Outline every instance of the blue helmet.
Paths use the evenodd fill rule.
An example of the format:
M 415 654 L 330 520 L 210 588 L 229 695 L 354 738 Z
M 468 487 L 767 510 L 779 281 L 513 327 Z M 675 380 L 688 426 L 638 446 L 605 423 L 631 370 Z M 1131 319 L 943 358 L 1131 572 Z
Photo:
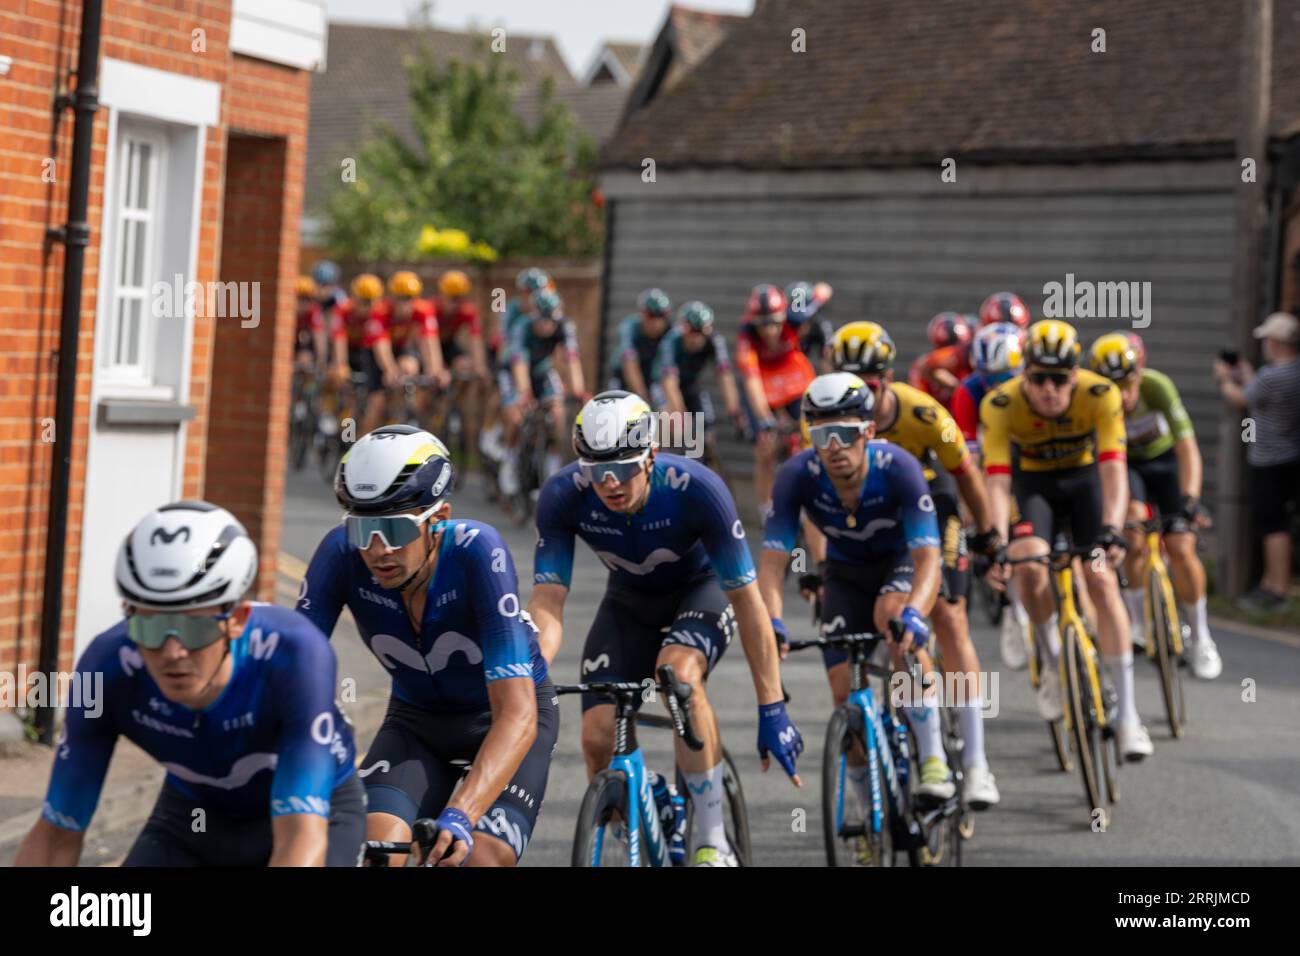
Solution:
M 556 291 L 546 290 L 536 294 L 533 301 L 534 311 L 534 316 L 549 319 L 556 319 L 562 314 L 563 304 L 560 296 Z
M 337 284 L 340 274 L 339 266 L 331 260 L 320 260 L 313 266 L 312 275 L 313 279 L 318 286 L 331 286 Z

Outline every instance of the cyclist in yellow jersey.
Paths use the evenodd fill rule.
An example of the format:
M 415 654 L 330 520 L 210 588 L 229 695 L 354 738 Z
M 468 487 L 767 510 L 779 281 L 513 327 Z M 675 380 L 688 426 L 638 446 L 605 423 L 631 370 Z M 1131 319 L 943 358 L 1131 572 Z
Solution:
M 858 374 L 873 393 L 875 436 L 899 445 L 920 460 L 930 489 L 941 538 L 943 594 L 930 611 L 947 672 L 961 676 L 965 699 L 947 702 L 955 707 L 964 743 L 963 755 L 966 802 L 979 811 L 1000 802 L 994 775 L 989 771 L 985 754 L 979 681 L 980 663 L 970 636 L 967 605 L 970 583 L 969 552 L 958 504 L 958 493 L 971 512 L 980 532 L 971 542 L 972 549 L 993 557 L 1002 545 L 995 532 L 985 486 L 958 426 L 938 400 L 911 386 L 892 380 L 896 350 L 888 333 L 875 322 L 853 322 L 839 329 L 832 339 L 831 353 L 834 370 Z
M 1104 377 L 1078 367 L 1082 350 L 1074 327 L 1051 318 L 1030 326 L 1025 347 L 1027 371 L 987 393 L 980 405 L 984 464 L 996 528 L 1006 536 L 1012 493 L 1019 507 L 1020 519 L 1010 530 L 1007 554 L 1013 559 L 1047 554 L 1057 529 L 1069 527 L 1075 546 L 1093 545 L 1106 559 L 1084 561 L 1082 577 L 1096 609 L 1101 649 L 1118 695 L 1116 728 L 1120 749 L 1127 760 L 1137 761 L 1153 753 L 1150 738 L 1138 715 L 1134 697 L 1132 648 L 1128 613 L 1122 599 L 1115 569 L 1127 548 L 1122 529 L 1129 499 L 1123 410 L 1119 390 Z M 1015 585 L 1045 646 L 1049 667 L 1054 670 L 1059 652 L 1055 604 L 1047 568 L 1036 562 L 1015 565 Z M 1039 688 L 1039 707 L 1045 720 L 1062 716 L 1058 681 L 1043 680 Z

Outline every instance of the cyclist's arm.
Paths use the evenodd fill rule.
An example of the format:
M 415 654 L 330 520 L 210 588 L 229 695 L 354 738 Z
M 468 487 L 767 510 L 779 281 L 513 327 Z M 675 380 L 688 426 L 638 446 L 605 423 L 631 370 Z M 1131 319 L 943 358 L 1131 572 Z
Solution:
M 572 322 L 566 319 L 564 323 L 565 336 L 564 343 L 559 350 L 561 364 L 566 370 L 567 383 L 571 394 L 576 396 L 584 393 L 585 385 L 576 333 L 576 328 Z
M 484 331 L 480 323 L 476 309 L 469 323 L 470 350 L 474 371 L 481 376 L 488 376 L 488 365 L 486 344 Z
M 670 412 L 680 415 L 685 413 L 685 403 L 680 387 L 679 377 L 674 369 L 661 374 L 660 382 L 665 394 L 667 408 Z
M 329 338 L 326 327 L 323 321 L 312 329 L 312 335 L 315 346 L 315 356 L 318 370 L 327 365 L 329 356 Z
M 758 587 L 770 617 L 781 618 L 783 614 L 783 588 L 785 571 L 789 559 L 788 554 L 765 546 L 759 556 Z
M 999 535 L 1004 542 L 1009 540 L 1008 531 L 1010 508 L 1010 475 L 1006 473 L 986 475 L 986 485 L 988 493 L 990 516 L 993 528 L 997 530 Z
M 1172 380 L 1163 373 L 1148 369 L 1143 375 L 1142 388 L 1148 404 L 1160 410 L 1165 417 L 1175 441 L 1174 449 L 1177 460 L 1181 493 L 1199 499 L 1202 491 L 1203 473 L 1203 461 L 1195 435 L 1193 423 Z
M 623 380 L 626 384 L 627 390 L 641 396 L 646 396 L 645 382 L 642 377 L 638 359 L 635 354 L 629 356 L 625 354 L 621 360 L 621 369 Z
M 528 361 L 524 356 L 516 354 L 511 361 L 511 369 L 515 385 L 516 393 L 520 396 L 526 398 L 531 397 L 531 384 Z
M 756 419 L 760 422 L 773 419 L 773 413 L 767 402 L 763 388 L 758 358 L 753 346 L 742 337 L 738 342 L 736 350 L 736 364 L 741 377 L 746 399 Z
M 378 363 L 384 375 L 391 381 L 395 381 L 400 374 L 395 359 L 390 338 L 385 335 L 376 340 L 371 347 Z
M 563 638 L 563 609 L 571 581 L 574 556 L 575 537 L 572 516 L 578 509 L 578 497 L 572 484 L 571 472 L 548 478 L 539 497 L 537 512 L 537 538 L 534 557 L 534 583 L 528 611 L 539 631 L 538 643 L 541 651 L 548 663 L 556 657 Z
M 985 483 L 978 470 L 972 462 L 954 474 L 961 498 L 970 511 L 977 531 L 986 532 L 995 526 L 991 505 L 991 497 Z
M 315 627 L 305 624 L 297 640 L 282 642 L 273 653 L 270 686 L 280 724 L 275 768 L 271 788 L 272 851 L 268 866 L 324 866 L 328 843 L 329 807 L 339 761 L 346 752 L 335 719 L 337 660 L 328 640 Z
M 431 377 L 441 380 L 446 372 L 446 365 L 442 349 L 436 320 L 429 319 L 421 328 L 420 339 L 421 349 L 425 363 Z
M 537 709 L 535 685 L 531 677 L 516 677 L 492 681 L 487 687 L 492 716 L 491 726 L 474 757 L 471 769 L 446 806 L 459 809 L 475 823 L 500 795 L 507 786 L 535 741 L 537 732 Z
M 910 455 L 905 458 L 896 455 L 892 467 L 897 469 L 896 502 L 904 536 L 912 557 L 914 572 L 911 592 L 906 603 L 927 616 L 940 592 L 941 578 L 940 536 L 934 505 L 921 465 Z
M 1178 466 L 1180 488 L 1182 494 L 1199 499 L 1201 495 L 1203 476 L 1203 461 L 1195 436 L 1190 436 L 1178 440 L 1175 444 L 1174 448 Z
M 318 546 L 310 562 L 295 605 L 295 610 L 302 614 L 327 637 L 331 636 L 344 605 L 348 586 L 348 568 L 350 546 L 347 541 L 345 528 L 340 526 L 328 533 Z
M 13 867 L 75 867 L 79 862 L 84 841 L 84 832 L 68 830 L 53 824 L 42 818 L 37 820 L 22 842 L 12 863 Z
M 1117 528 L 1123 528 L 1126 516 L 1129 493 L 1127 465 L 1123 458 L 1106 460 L 1099 462 L 1099 469 L 1103 499 L 1102 523 Z
M 1098 398 L 1096 432 L 1095 436 L 1103 499 L 1103 524 L 1122 529 L 1126 515 L 1129 494 L 1126 455 L 1126 438 L 1122 400 L 1119 389 L 1113 385 L 1109 385 Z
M 712 347 L 714 351 L 714 373 L 718 381 L 728 415 L 733 418 L 741 414 L 741 401 L 725 339 L 719 332 L 712 335 Z
M 784 701 L 784 695 L 781 684 L 779 654 L 769 612 L 755 581 L 748 584 L 725 592 L 734 610 L 743 647 L 750 669 L 759 706 Z

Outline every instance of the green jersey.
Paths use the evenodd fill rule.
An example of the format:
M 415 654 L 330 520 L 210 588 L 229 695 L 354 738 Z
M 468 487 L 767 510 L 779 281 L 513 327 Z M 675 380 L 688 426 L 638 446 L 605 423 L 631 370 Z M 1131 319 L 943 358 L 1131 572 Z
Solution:
M 1138 402 L 1134 409 L 1125 415 L 1128 458 L 1139 460 L 1150 460 L 1168 451 L 1180 440 L 1194 435 L 1193 425 L 1179 396 L 1176 386 L 1167 375 L 1152 369 L 1144 369 L 1141 374 Z

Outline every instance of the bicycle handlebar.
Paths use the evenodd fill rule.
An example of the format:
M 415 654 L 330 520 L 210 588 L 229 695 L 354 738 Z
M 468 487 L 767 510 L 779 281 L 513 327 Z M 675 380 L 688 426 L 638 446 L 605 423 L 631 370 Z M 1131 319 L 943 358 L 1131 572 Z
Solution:
M 418 866 L 432 867 L 436 864 L 427 859 L 442 829 L 433 818 L 416 819 L 412 825 L 412 838 L 411 842 L 367 841 L 364 845 L 364 855 L 377 866 L 387 867 L 387 856 L 409 854 L 411 850 L 411 843 L 416 843 L 422 850 L 425 858 Z
M 674 733 L 682 739 L 691 750 L 700 751 L 704 744 L 693 732 L 688 705 L 692 690 L 690 685 L 677 679 L 671 665 L 666 664 L 659 667 L 657 672 L 659 680 L 653 684 L 654 690 L 664 694 Z M 618 703 L 630 705 L 636 696 L 642 694 L 647 688 L 645 684 L 634 682 L 586 682 L 573 685 L 555 685 L 557 695 L 583 693 L 612 698 Z

